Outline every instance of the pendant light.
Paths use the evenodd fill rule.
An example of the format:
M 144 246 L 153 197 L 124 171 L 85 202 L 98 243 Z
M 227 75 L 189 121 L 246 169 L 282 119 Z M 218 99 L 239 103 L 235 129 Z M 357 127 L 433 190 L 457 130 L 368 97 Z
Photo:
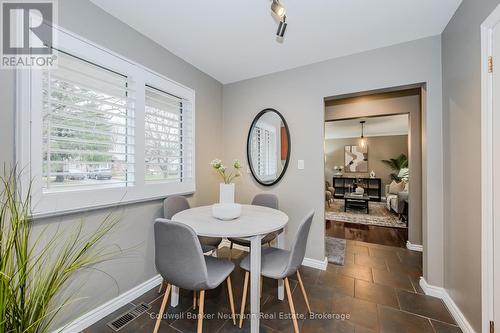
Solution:
M 359 145 L 363 148 L 365 148 L 367 145 L 366 138 L 364 138 L 364 127 L 365 121 L 363 120 L 364 121 L 360 121 L 361 127 L 361 136 Z

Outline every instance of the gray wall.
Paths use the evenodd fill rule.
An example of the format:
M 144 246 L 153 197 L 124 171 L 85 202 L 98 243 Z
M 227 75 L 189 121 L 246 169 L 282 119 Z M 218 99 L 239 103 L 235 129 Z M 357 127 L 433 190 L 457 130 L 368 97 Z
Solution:
M 464 0 L 442 35 L 443 91 L 444 136 L 445 186 L 445 241 L 444 245 L 445 257 L 445 288 L 478 333 L 481 329 L 481 176 L 480 172 L 481 146 L 481 58 L 480 25 L 500 2 L 496 0 Z
M 443 286 L 443 271 L 442 240 L 443 236 L 442 191 L 442 122 L 441 39 L 437 36 L 302 67 L 257 78 L 226 85 L 223 90 L 224 152 L 226 159 L 239 158 L 246 161 L 246 134 L 254 116 L 261 110 L 268 107 L 276 108 L 284 115 L 290 128 L 291 138 L 291 161 L 288 171 L 280 183 L 270 188 L 261 187 L 246 173 L 237 183 L 237 199 L 247 203 L 256 192 L 267 191 L 279 194 L 281 207 L 290 217 L 288 235 L 294 235 L 300 221 L 310 209 L 314 209 L 315 215 L 309 238 L 306 257 L 319 260 L 324 260 L 324 209 L 323 204 L 324 170 L 323 137 L 325 116 L 324 97 L 424 82 L 427 84 L 423 120 L 423 133 L 430 145 L 423 144 L 423 161 L 425 168 L 423 173 L 424 197 L 424 274 L 431 284 Z M 297 160 L 305 160 L 305 170 L 297 170 Z
M 196 155 L 197 191 L 190 201 L 197 205 L 212 203 L 217 200 L 218 190 L 218 180 L 213 174 L 209 167 L 210 160 L 222 154 L 222 85 L 217 81 L 119 21 L 88 1 L 74 0 L 59 1 L 59 25 L 71 31 L 191 88 L 196 91 Z M 119 229 L 108 238 L 107 245 L 116 244 L 124 248 L 136 247 L 125 258 L 107 263 L 100 268 L 113 277 L 113 280 L 100 272 L 89 272 L 80 277 L 79 282 L 87 281 L 78 294 L 86 299 L 76 303 L 74 307 L 61 318 L 63 322 L 75 318 L 149 279 L 157 274 L 154 266 L 153 225 L 154 218 L 162 215 L 161 201 L 155 201 L 146 203 L 131 205 L 116 212 L 121 218 Z M 0 166 L 5 161 L 9 166 L 13 161 L 14 76 L 12 71 L 0 70 L 0 97 L 1 105 L 0 116 Z M 88 213 L 36 221 L 36 231 L 49 225 L 49 231 L 60 223 L 62 230 L 71 230 L 79 221 L 84 220 L 85 228 L 92 229 L 100 222 L 106 212 L 101 210 Z
M 368 149 L 368 163 L 369 173 L 351 173 L 344 172 L 344 176 L 369 177 L 369 174 L 373 170 L 376 174 L 376 178 L 381 178 L 382 184 L 382 196 L 385 196 L 385 185 L 392 181 L 390 174 L 396 172 L 381 161 L 395 158 L 403 153 L 408 156 L 408 135 L 396 135 L 394 136 L 383 136 L 367 137 Z M 334 165 L 343 166 L 345 158 L 344 147 L 347 145 L 359 145 L 359 138 L 345 138 L 343 139 L 331 139 L 325 140 L 325 179 L 332 184 L 332 179 L 335 172 Z
M 214 157 L 246 159 L 246 134 L 254 116 L 265 107 L 274 107 L 283 113 L 290 127 L 292 152 L 289 170 L 280 184 L 270 189 L 259 187 L 246 172 L 237 182 L 237 200 L 248 203 L 254 194 L 261 191 L 272 191 L 280 196 L 282 208 L 291 218 L 289 235 L 293 235 L 301 219 L 309 209 L 314 209 L 316 214 L 307 251 L 307 257 L 320 260 L 324 259 L 323 180 L 324 171 L 323 145 L 324 97 L 425 82 L 426 88 L 422 128 L 425 139 L 423 146 L 423 181 L 424 275 L 430 284 L 445 287 L 476 330 L 480 330 L 481 311 L 480 286 L 480 179 L 477 162 L 480 158 L 480 24 L 500 0 L 465 0 L 442 35 L 349 56 L 224 86 L 117 20 L 87 1 L 59 0 L 59 23 L 63 27 L 129 58 L 196 90 L 197 120 L 197 192 L 191 199 L 194 204 L 207 204 L 217 200 L 218 181 L 206 165 Z M 123 218 L 119 230 L 108 238 L 108 244 L 117 244 L 125 248 L 138 245 L 128 256 L 103 266 L 116 282 L 97 272 L 84 274 L 81 281 L 88 281 L 80 292 L 86 299 L 78 304 L 65 317 L 68 321 L 154 276 L 152 237 L 152 220 L 161 214 L 161 203 L 157 201 L 129 206 L 117 212 Z M 13 164 L 14 75 L 12 71 L 0 70 L 0 163 Z M 69 230 L 83 218 L 87 229 L 95 227 L 106 212 L 96 211 L 81 214 L 37 221 L 37 228 L 61 226 Z M 297 170 L 297 159 L 305 159 L 305 170 Z M 443 224 L 443 186 L 445 191 Z M 443 185 L 443 159 L 445 171 Z

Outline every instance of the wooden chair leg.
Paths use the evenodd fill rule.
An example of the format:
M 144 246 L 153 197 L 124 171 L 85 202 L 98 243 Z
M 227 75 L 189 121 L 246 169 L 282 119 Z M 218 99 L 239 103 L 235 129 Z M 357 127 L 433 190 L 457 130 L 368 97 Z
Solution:
M 193 309 L 196 309 L 197 303 L 197 292 L 195 291 L 193 291 Z
M 245 308 L 247 295 L 249 278 L 249 272 L 245 272 L 244 282 L 242 299 L 240 315 L 239 328 L 241 329 L 242 327 L 244 315 Z
M 235 313 L 234 300 L 233 296 L 231 280 L 230 276 L 228 276 L 227 279 L 227 283 L 229 299 L 231 312 L 232 314 L 233 324 L 236 325 L 236 318 Z
M 200 292 L 199 299 L 199 309 L 198 318 L 197 333 L 202 333 L 203 318 L 204 312 L 204 304 L 205 290 L 201 290 Z
M 263 282 L 263 276 L 261 276 L 260 279 L 260 298 L 262 298 Z
M 163 279 L 162 282 L 160 284 L 158 291 L 158 293 L 161 293 L 164 283 Z
M 285 284 L 285 288 L 287 293 L 287 296 L 290 308 L 293 324 L 295 333 L 299 333 L 299 330 L 297 321 L 296 314 L 294 306 L 288 278 L 285 278 L 284 280 Z
M 232 252 L 233 246 L 233 242 L 230 242 L 229 253 L 229 258 L 227 259 L 231 260 L 232 258 Z
M 168 299 L 169 293 L 170 293 L 171 285 L 169 284 L 167 284 L 166 292 L 165 293 L 160 309 L 153 333 L 157 333 L 159 329 L 163 315 Z
M 297 269 L 297 274 L 298 280 L 303 296 L 308 309 L 309 313 L 312 314 L 311 307 L 310 309 L 310 304 L 308 298 L 303 282 L 301 278 L 300 272 Z

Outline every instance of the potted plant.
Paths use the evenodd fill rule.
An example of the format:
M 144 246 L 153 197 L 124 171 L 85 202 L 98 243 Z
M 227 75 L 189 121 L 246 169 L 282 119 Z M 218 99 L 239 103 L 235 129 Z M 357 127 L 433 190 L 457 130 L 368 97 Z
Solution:
M 70 296 L 65 296 L 62 292 L 68 285 L 70 279 L 80 271 L 91 268 L 95 264 L 111 258 L 113 251 L 108 251 L 101 245 L 103 238 L 117 225 L 117 221 L 109 214 L 95 231 L 83 234 L 82 223 L 67 234 L 58 230 L 51 237 L 47 237 L 46 228 L 36 236 L 33 232 L 34 221 L 31 214 L 30 188 L 22 195 L 19 190 L 20 176 L 13 171 L 0 178 L 0 333 L 8 332 L 21 333 L 45 333 L 51 329 L 58 314 L 62 312 L 68 303 L 77 301 Z
M 396 158 L 392 158 L 388 160 L 383 160 L 381 161 L 393 170 L 397 172 L 391 174 L 391 178 L 396 181 L 399 182 L 405 177 L 400 176 L 400 171 L 403 169 L 407 169 L 408 167 L 408 159 L 406 155 L 405 154 L 401 154 Z

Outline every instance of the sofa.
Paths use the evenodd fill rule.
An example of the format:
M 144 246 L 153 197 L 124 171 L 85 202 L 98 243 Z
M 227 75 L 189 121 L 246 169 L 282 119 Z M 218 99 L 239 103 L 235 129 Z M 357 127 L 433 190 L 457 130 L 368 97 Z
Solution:
M 404 190 L 397 193 L 390 193 L 389 188 L 390 190 L 390 185 L 386 185 L 385 188 L 386 203 L 387 209 L 394 212 L 398 214 L 403 214 L 405 205 L 405 201 L 408 200 L 409 196 L 408 185 L 405 186 Z

